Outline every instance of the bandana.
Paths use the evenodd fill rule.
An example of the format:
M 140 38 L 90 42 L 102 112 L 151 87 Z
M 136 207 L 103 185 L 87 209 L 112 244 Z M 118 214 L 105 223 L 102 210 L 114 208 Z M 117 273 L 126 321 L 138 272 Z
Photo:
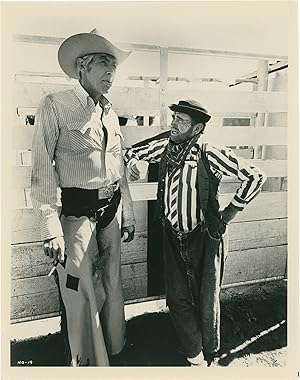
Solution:
M 173 175 L 178 169 L 183 167 L 184 165 L 185 160 L 193 145 L 195 144 L 199 137 L 199 135 L 196 135 L 191 139 L 186 142 L 184 142 L 180 144 L 175 144 L 173 141 L 169 140 L 169 142 L 167 146 L 167 154 L 166 152 L 167 164 L 168 172 L 169 176 Z

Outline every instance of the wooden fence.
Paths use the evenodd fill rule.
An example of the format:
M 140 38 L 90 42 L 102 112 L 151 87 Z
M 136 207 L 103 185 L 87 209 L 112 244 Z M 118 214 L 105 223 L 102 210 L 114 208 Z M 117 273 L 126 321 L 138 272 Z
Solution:
M 34 114 L 39 101 L 45 94 L 70 87 L 66 84 L 32 83 L 19 80 L 15 82 L 15 93 L 16 115 L 13 140 L 16 153 L 13 179 L 14 205 L 12 221 L 11 314 L 11 321 L 15 322 L 58 315 L 59 307 L 58 294 L 54 280 L 46 275 L 52 266 L 43 253 L 38 221 L 32 209 L 30 198 L 31 154 L 31 145 L 34 126 L 25 124 L 25 116 Z M 230 250 L 225 269 L 224 287 L 241 283 L 282 278 L 286 275 L 287 241 L 287 162 L 285 158 L 270 159 L 255 159 L 255 163 L 265 172 L 268 178 L 261 194 L 242 212 L 236 218 L 229 229 L 229 246 Z M 155 200 L 157 183 L 130 183 L 137 223 L 137 232 L 135 240 L 128 244 L 122 242 L 122 271 L 125 299 L 129 301 L 147 297 L 147 200 Z M 164 97 L 164 103 L 168 104 L 183 98 L 195 98 L 204 103 L 213 116 L 234 115 L 238 112 L 251 115 L 259 113 L 287 113 L 287 96 L 286 92 L 248 91 L 215 91 L 179 90 L 168 90 Z M 259 144 L 268 147 L 273 147 L 287 145 L 287 125 L 276 126 L 248 127 L 235 127 L 207 126 L 206 136 L 213 141 L 224 145 L 255 147 Z M 160 89 L 154 88 L 114 87 L 109 95 L 115 110 L 120 114 L 128 112 L 143 115 L 153 114 L 160 115 L 161 105 Z M 161 132 L 161 126 L 142 127 L 124 126 L 122 130 L 127 146 Z M 221 205 L 228 203 L 239 184 L 230 178 L 221 183 Z

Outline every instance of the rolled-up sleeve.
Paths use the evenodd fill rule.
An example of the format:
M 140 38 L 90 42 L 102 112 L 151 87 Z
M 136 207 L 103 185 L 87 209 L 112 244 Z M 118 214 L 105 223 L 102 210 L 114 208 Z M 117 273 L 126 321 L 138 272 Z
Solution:
M 32 166 L 31 189 L 31 196 L 33 207 L 39 219 L 42 240 L 50 239 L 59 236 L 63 236 L 62 229 L 58 213 L 58 203 L 57 190 L 59 185 L 58 178 L 53 161 L 55 154 L 55 149 L 59 134 L 59 129 L 54 107 L 51 99 L 51 95 L 47 95 L 41 102 L 37 110 L 32 147 Z

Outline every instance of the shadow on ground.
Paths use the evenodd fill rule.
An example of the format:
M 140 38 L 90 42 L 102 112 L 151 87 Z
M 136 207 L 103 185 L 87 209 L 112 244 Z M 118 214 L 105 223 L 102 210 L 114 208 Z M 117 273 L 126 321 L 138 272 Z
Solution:
M 222 303 L 221 332 L 221 349 L 217 357 L 217 365 L 222 366 L 228 366 L 233 360 L 261 353 L 267 356 L 264 365 L 269 366 L 281 365 L 274 360 L 274 355 L 270 355 L 270 360 L 268 361 L 268 352 L 286 347 L 287 342 L 286 319 L 286 285 L 284 281 L 262 285 L 256 285 L 245 288 L 223 290 L 221 299 Z M 111 366 L 188 366 L 185 358 L 177 352 L 178 342 L 168 313 L 150 313 L 133 318 L 127 322 L 127 345 L 123 352 L 111 359 Z M 45 337 L 18 342 L 11 342 L 11 366 L 16 366 L 20 360 L 25 362 L 32 361 L 33 366 L 64 366 L 64 349 L 62 337 L 58 334 L 53 334 Z

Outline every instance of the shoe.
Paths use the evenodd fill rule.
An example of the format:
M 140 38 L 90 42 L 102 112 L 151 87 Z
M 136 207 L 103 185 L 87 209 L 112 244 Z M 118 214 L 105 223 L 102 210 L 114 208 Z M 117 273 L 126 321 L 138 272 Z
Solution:
M 191 363 L 190 367 L 208 367 L 208 363 L 204 360 L 202 360 L 204 361 L 199 364 L 193 364 Z
M 192 358 L 187 358 L 187 360 L 191 363 L 191 367 L 208 367 L 208 363 L 205 359 L 202 350 L 196 357 Z

